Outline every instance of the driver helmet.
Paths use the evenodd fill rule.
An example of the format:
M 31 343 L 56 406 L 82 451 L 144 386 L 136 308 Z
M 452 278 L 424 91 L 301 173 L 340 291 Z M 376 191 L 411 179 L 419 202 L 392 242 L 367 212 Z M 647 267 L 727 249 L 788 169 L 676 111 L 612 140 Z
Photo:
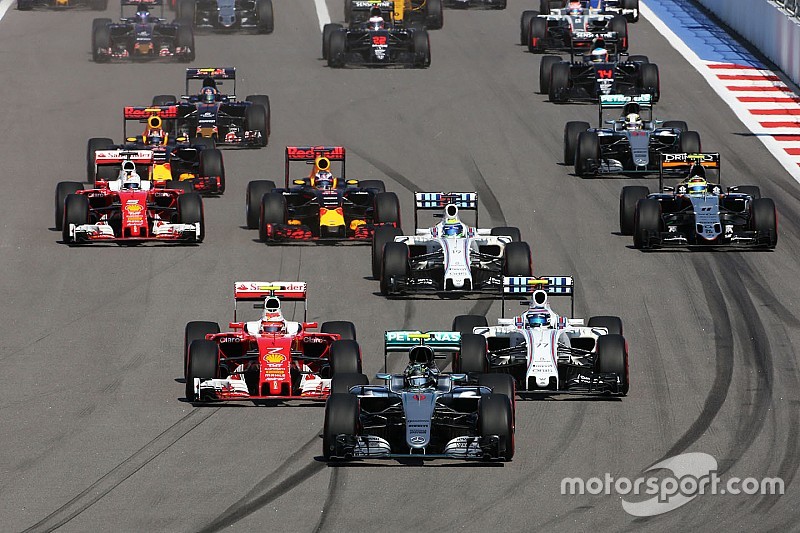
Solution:
M 314 178 L 314 186 L 318 189 L 325 190 L 329 190 L 335 188 L 335 179 L 332 174 L 332 173 L 326 170 L 320 170 L 315 173 Z
M 379 16 L 370 16 L 368 23 L 368 28 L 371 30 L 377 30 L 384 29 L 385 25 L 385 21 L 384 21 L 383 17 Z
M 570 1 L 568 7 L 568 15 L 583 15 L 584 11 L 581 2 L 577 1 Z
M 404 380 L 406 385 L 411 388 L 421 388 L 426 386 L 433 381 L 433 379 L 429 368 L 426 365 L 413 363 L 408 365 L 404 373 Z
M 151 129 L 146 136 L 145 140 L 147 145 L 157 146 L 163 144 L 165 139 L 163 130 L 159 129 Z
M 527 313 L 526 318 L 527 325 L 532 328 L 539 327 L 545 327 L 549 326 L 550 318 L 549 313 L 542 311 L 536 311 Z
M 201 102 L 209 104 L 216 101 L 217 90 L 213 87 L 207 86 L 202 88 L 201 92 L 200 97 Z
M 704 178 L 699 176 L 692 176 L 686 183 L 686 189 L 688 194 L 693 195 L 705 194 L 708 188 L 708 184 Z
M 451 237 L 455 238 L 460 237 L 464 237 L 465 233 L 464 229 L 464 225 L 460 223 L 457 219 L 452 219 L 443 224 L 442 230 L 442 237 Z
M 260 332 L 263 334 L 281 334 L 286 332 L 286 328 L 284 320 L 263 320 L 261 323 Z
M 146 6 L 141 4 L 137 7 L 137 11 L 135 17 L 137 22 L 142 24 L 149 22 L 150 14 Z
M 119 177 L 122 181 L 121 186 L 122 189 L 141 189 L 141 178 L 136 172 L 134 162 L 127 160 L 129 161 L 123 161 Z
M 431 347 L 423 344 L 421 345 L 415 346 L 409 350 L 409 364 L 422 364 L 430 366 L 434 363 L 434 353 Z
M 631 113 L 625 116 L 625 126 L 627 130 L 641 130 L 643 127 L 643 123 L 640 115 L 636 113 Z
M 590 55 L 591 61 L 595 63 L 599 63 L 608 62 L 608 53 L 606 49 L 602 47 L 599 47 L 592 50 Z

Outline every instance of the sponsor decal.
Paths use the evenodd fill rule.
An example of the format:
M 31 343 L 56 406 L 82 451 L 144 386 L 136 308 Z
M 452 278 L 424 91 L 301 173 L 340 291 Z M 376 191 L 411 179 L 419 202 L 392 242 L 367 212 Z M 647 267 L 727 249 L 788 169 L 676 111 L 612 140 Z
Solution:
M 414 436 L 410 438 L 410 442 L 413 444 L 421 444 L 425 442 L 425 438 L 421 436 Z
M 426 399 L 426 395 L 422 394 L 414 394 L 413 397 L 413 399 L 418 401 L 422 401 Z
M 418 342 L 420 333 L 409 331 L 393 331 L 386 333 L 386 342 L 393 342 L 403 343 L 408 342 Z M 460 333 L 456 332 L 430 332 L 426 338 L 426 342 L 447 342 L 456 343 L 460 342 Z
M 282 354 L 278 352 L 272 351 L 270 353 L 263 355 L 262 359 L 268 363 L 274 364 L 278 364 L 282 363 L 286 361 L 286 357 Z M 278 349 L 271 349 L 274 350 L 280 350 Z
M 318 157 L 325 157 L 331 160 L 344 160 L 344 148 L 340 146 L 335 147 L 315 146 L 309 147 L 287 147 L 287 154 L 290 160 L 314 160 Z

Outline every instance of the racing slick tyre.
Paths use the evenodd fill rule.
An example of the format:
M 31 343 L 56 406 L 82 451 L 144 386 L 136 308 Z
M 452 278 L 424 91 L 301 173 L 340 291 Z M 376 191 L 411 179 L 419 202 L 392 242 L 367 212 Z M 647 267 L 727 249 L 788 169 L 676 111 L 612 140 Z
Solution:
M 455 373 L 476 374 L 483 374 L 488 372 L 488 362 L 486 338 L 481 335 L 470 333 L 462 333 L 461 338 L 460 352 L 453 360 L 453 370 Z
M 191 321 L 186 324 L 184 342 L 184 377 L 186 377 L 188 371 L 189 355 L 189 348 L 194 341 L 199 340 L 205 340 L 206 334 L 216 334 L 220 333 L 219 323 L 207 321 Z
M 570 64 L 568 63 L 562 63 L 560 62 L 553 65 L 550 73 L 550 77 L 548 89 L 548 94 L 550 102 L 564 102 L 568 100 L 564 95 L 569 90 Z
M 152 106 L 164 106 L 177 103 L 177 97 L 174 95 L 155 95 L 152 100 Z
M 635 248 L 642 249 L 650 247 L 650 234 L 660 232 L 661 226 L 661 208 L 658 200 L 645 198 L 638 202 L 635 210 L 633 240 Z
M 508 374 L 496 373 L 498 374 L 483 374 L 478 377 L 478 385 L 491 388 L 493 394 L 502 394 L 508 397 L 511 401 L 513 407 L 515 400 L 516 391 L 514 378 Z
M 598 337 L 596 353 L 597 354 L 596 363 L 596 371 L 601 374 L 617 374 L 619 381 L 619 393 L 623 396 L 627 395 L 629 387 L 628 353 L 625 339 L 622 335 L 610 334 Z
M 245 100 L 254 104 L 259 104 L 263 106 L 266 112 L 266 126 L 267 136 L 271 135 L 271 109 L 269 97 L 268 95 L 251 95 L 247 96 Z
M 185 193 L 179 196 L 177 201 L 178 209 L 178 218 L 180 223 L 187 224 L 199 224 L 199 232 L 194 242 L 202 242 L 204 238 L 204 216 L 203 203 L 200 194 L 192 192 L 193 193 Z
M 511 398 L 503 394 L 489 394 L 481 396 L 478 408 L 478 433 L 484 437 L 495 435 L 499 437 L 499 446 L 500 458 L 505 461 L 512 460 L 514 453 L 514 416 Z
M 189 401 L 195 401 L 199 400 L 194 393 L 194 378 L 209 379 L 215 379 L 218 375 L 218 368 L 219 364 L 217 343 L 211 341 L 202 339 L 193 341 L 189 347 L 189 359 L 185 379 L 185 398 Z
M 261 205 L 261 200 L 265 194 L 271 193 L 276 187 L 274 182 L 269 180 L 257 180 L 248 182 L 246 196 L 246 221 L 248 229 L 257 229 L 259 226 L 259 221 Z
M 359 419 L 359 407 L 358 398 L 354 395 L 347 393 L 338 393 L 336 394 L 331 394 L 325 404 L 325 412 L 323 434 L 323 457 L 327 460 L 331 460 L 335 445 L 337 435 L 356 435 L 358 431 Z
M 651 93 L 653 102 L 658 102 L 660 95 L 660 78 L 658 66 L 652 63 L 640 64 L 640 75 L 639 82 L 642 93 Z
M 194 24 L 196 19 L 196 12 L 197 0 L 178 0 L 177 2 L 176 19 L 185 21 L 188 23 Z
M 547 55 L 541 58 L 540 63 L 539 84 L 540 88 L 539 90 L 540 94 L 544 94 L 549 95 L 552 66 L 561 62 L 561 58 L 559 56 Z
M 322 323 L 320 330 L 323 333 L 338 334 L 342 340 L 356 340 L 356 329 L 354 323 L 347 321 L 328 321 Z
M 622 320 L 616 316 L 595 316 L 589 318 L 588 327 L 593 327 L 606 328 L 609 335 L 623 335 L 623 329 Z
M 182 191 L 185 193 L 190 193 L 195 192 L 194 183 L 190 180 L 186 180 L 182 181 L 171 181 L 169 188 Z
M 331 344 L 329 350 L 329 361 L 331 369 L 331 375 L 343 374 L 362 373 L 362 359 L 359 344 L 353 339 L 337 340 Z
M 550 13 L 550 4 L 551 4 L 550 0 L 540 0 L 540 6 L 539 13 L 542 15 L 549 15 Z
M 63 242 L 69 244 L 73 242 L 69 234 L 70 224 L 74 224 L 79 225 L 87 223 L 89 218 L 89 201 L 87 197 L 83 195 L 74 194 L 70 194 L 66 196 L 64 204 L 64 211 L 62 229 L 62 238 Z
M 630 55 L 627 62 L 641 63 L 645 64 L 649 64 L 649 60 L 648 56 L 644 55 Z
M 366 375 L 359 373 L 337 373 L 331 378 L 330 394 L 348 394 L 352 386 L 369 385 L 369 380 Z
M 575 174 L 582 177 L 588 177 L 592 176 L 592 161 L 599 164 L 600 156 L 600 143 L 598 133 L 587 131 L 579 134 L 577 141 L 577 146 L 575 154 Z
M 323 29 L 322 42 L 322 57 L 324 60 L 328 60 L 330 45 L 330 38 L 333 32 L 337 31 L 342 29 L 342 25 L 335 23 L 329 23 L 324 25 Z M 346 7 L 345 12 L 348 13 L 348 9 Z M 347 0 L 348 2 L 351 0 Z
M 95 155 L 97 151 L 104 150 L 110 150 L 115 146 L 113 140 L 109 138 L 89 138 L 87 145 L 87 183 L 94 184 L 96 180 L 95 163 Z
M 416 30 L 413 35 L 413 40 L 414 68 L 426 68 L 430 66 L 431 62 L 430 41 L 429 36 L 426 30 Z
M 268 142 L 269 132 L 269 117 L 267 109 L 262 105 L 254 103 L 245 109 L 245 129 L 248 131 L 258 131 L 261 135 L 261 141 L 259 146 L 266 146 Z
M 628 49 L 628 32 L 627 19 L 623 16 L 618 15 L 613 17 L 609 22 L 607 27 L 610 32 L 617 32 L 618 41 L 619 45 L 617 50 L 621 52 L 626 52 Z
M 93 60 L 96 62 L 103 62 L 108 61 L 108 57 L 104 55 L 99 54 L 98 51 L 101 48 L 105 50 L 111 48 L 111 35 L 109 25 L 113 22 L 108 18 L 100 18 L 98 19 L 94 19 L 92 25 L 92 50 Z
M 671 128 L 679 130 L 683 133 L 689 131 L 688 124 L 684 121 L 665 121 L 662 126 L 664 128 Z
M 545 39 L 547 36 L 547 20 L 539 17 L 535 17 L 530 20 L 530 26 L 528 32 L 528 39 L 527 41 L 528 51 L 532 53 L 544 53 L 546 49 L 545 43 Z
M 328 52 L 327 63 L 329 68 L 342 68 L 345 66 L 346 56 L 347 34 L 346 30 L 340 30 L 331 32 Z
M 620 194 L 620 233 L 623 235 L 633 235 L 634 231 L 636 207 L 638 202 L 649 195 L 649 189 L 644 186 L 624 186 Z
M 259 218 L 259 240 L 262 242 L 268 242 L 267 224 L 285 224 L 287 219 L 287 206 L 285 197 L 281 193 L 272 192 L 262 196 L 260 203 Z
M 761 199 L 761 194 L 759 186 L 749 185 L 744 185 L 735 187 L 735 192 L 749 195 L 754 199 Z
M 400 209 L 399 200 L 396 194 L 392 192 L 382 192 L 374 195 L 374 222 L 377 224 L 392 224 L 399 229 L 401 225 L 400 216 Z
M 486 317 L 482 315 L 457 315 L 453 320 L 451 331 L 456 331 L 463 335 L 466 334 L 472 334 L 475 327 L 488 327 L 488 323 Z
M 380 276 L 380 290 L 382 294 L 388 295 L 392 288 L 392 280 L 407 279 L 409 274 L 409 250 L 407 244 L 396 242 L 387 242 L 383 248 L 382 261 L 382 268 Z
M 59 231 L 62 230 L 64 219 L 65 203 L 67 196 L 85 188 L 81 182 L 58 182 L 55 193 L 55 229 Z
M 255 10 L 258 23 L 258 32 L 264 34 L 271 34 L 274 30 L 274 13 L 272 0 L 256 0 Z
M 564 134 L 564 164 L 572 166 L 575 164 L 575 157 L 577 146 L 578 136 L 589 129 L 591 125 L 587 122 L 579 121 L 570 121 L 565 125 Z
M 769 198 L 759 198 L 752 201 L 751 206 L 751 225 L 752 229 L 761 233 L 766 233 L 769 238 L 763 241 L 767 248 L 772 249 L 777 245 L 778 238 L 777 229 L 777 212 L 773 200 Z
M 89 0 L 88 4 L 90 9 L 96 11 L 105 11 L 108 6 L 108 0 Z
M 380 280 L 383 261 L 383 250 L 385 245 L 394 241 L 394 237 L 402 235 L 402 231 L 399 227 L 389 226 L 378 226 L 375 230 L 372 241 L 372 275 L 374 280 Z
M 490 230 L 490 235 L 495 236 L 507 236 L 512 238 L 512 242 L 521 242 L 521 233 L 518 227 L 495 227 Z
M 505 276 L 517 276 L 528 277 L 532 275 L 532 271 L 531 252 L 528 243 L 524 242 L 512 242 L 505 245 L 504 251 L 503 272 Z
M 223 194 L 225 190 L 225 172 L 222 152 L 218 149 L 203 149 L 200 153 L 199 173 L 201 177 L 219 177 L 219 185 L 215 193 L 218 194 Z
M 701 152 L 701 142 L 699 133 L 695 131 L 685 131 L 681 134 L 679 142 L 680 150 L 683 153 L 697 153 Z
M 624 9 L 636 10 L 635 13 L 625 15 L 629 23 L 630 22 L 637 22 L 639 18 L 639 0 L 622 0 L 621 7 Z
M 530 40 L 530 26 L 531 22 L 534 18 L 538 16 L 538 12 L 534 10 L 526 10 L 522 12 L 520 23 L 520 44 L 523 46 L 527 45 Z
M 190 62 L 195 60 L 195 44 L 192 24 L 187 22 L 179 22 L 176 34 L 176 47 L 180 47 L 184 50 L 180 58 L 181 61 L 186 62 Z
M 21 11 L 25 11 L 32 10 L 33 8 L 33 2 L 30 0 L 17 0 L 17 9 Z
M 375 189 L 379 193 L 386 193 L 385 184 L 382 180 L 362 180 L 358 182 L 358 187 L 366 189 Z
M 192 141 L 193 146 L 201 146 L 205 149 L 216 149 L 216 142 L 214 137 L 203 137 L 197 136 Z
M 425 27 L 432 30 L 441 29 L 443 26 L 443 4 L 442 0 L 427 0 L 425 4 Z

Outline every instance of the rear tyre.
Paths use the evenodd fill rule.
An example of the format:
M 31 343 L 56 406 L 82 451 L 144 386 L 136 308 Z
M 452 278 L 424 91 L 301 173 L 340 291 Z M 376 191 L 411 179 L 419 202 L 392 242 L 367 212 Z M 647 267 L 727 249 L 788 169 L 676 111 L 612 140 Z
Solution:
M 327 61 L 329 68 L 341 68 L 345 66 L 345 59 L 347 41 L 346 37 L 347 33 L 346 30 L 339 30 L 331 33 L 330 38 L 328 56 Z
M 639 17 L 639 0 L 622 0 L 622 9 L 628 9 L 635 10 L 635 12 L 630 14 L 625 15 L 627 20 L 632 23 L 638 21 Z
M 374 200 L 374 220 L 376 224 L 394 224 L 399 230 L 400 226 L 400 209 L 399 200 L 396 194 L 392 192 L 382 192 L 375 195 Z
M 383 248 L 382 269 L 380 277 L 380 289 L 382 294 L 387 295 L 391 292 L 392 286 L 392 280 L 398 281 L 407 279 L 409 271 L 409 252 L 408 247 L 405 243 L 393 242 L 387 242 Z
M 577 147 L 575 157 L 575 174 L 582 177 L 589 177 L 593 175 L 594 165 L 600 161 L 600 146 L 599 137 L 596 132 L 587 131 L 579 134 L 577 143 Z
M 610 334 L 599 337 L 597 343 L 597 350 L 596 369 L 599 374 L 617 374 L 619 381 L 619 393 L 623 396 L 627 395 L 629 388 L 629 377 L 628 354 L 625 339 L 620 335 Z
M 623 235 L 633 235 L 634 231 L 636 207 L 639 201 L 646 198 L 649 194 L 649 188 L 642 186 L 624 186 L 620 194 L 620 233 Z
M 563 159 L 565 164 L 570 165 L 575 165 L 575 157 L 579 135 L 589 129 L 591 125 L 587 122 L 579 121 L 570 121 L 565 125 L 564 134 L 564 152 Z
M 258 146 L 267 146 L 269 134 L 268 123 L 268 117 L 267 110 L 263 105 L 257 104 L 252 104 L 245 109 L 245 128 L 249 131 L 256 131 L 260 133 L 262 139 Z
M 275 182 L 268 180 L 256 180 L 248 183 L 246 194 L 246 220 L 248 229 L 258 229 L 259 223 L 261 200 L 264 195 L 272 192 L 275 187 Z
M 256 0 L 256 14 L 258 22 L 258 32 L 264 34 L 271 34 L 274 30 L 274 14 L 272 0 Z
M 89 138 L 87 145 L 87 182 L 93 184 L 96 182 L 95 160 L 96 152 L 99 151 L 113 149 L 115 145 L 112 139 L 108 138 Z
M 478 385 L 491 388 L 493 394 L 502 394 L 506 396 L 510 399 L 513 407 L 516 391 L 515 382 L 512 376 L 508 374 L 501 374 L 483 374 L 478 377 Z
M 67 194 L 64 204 L 64 210 L 62 230 L 62 242 L 69 244 L 73 242 L 73 240 L 69 233 L 70 228 L 70 224 L 80 225 L 88 223 L 89 213 L 89 201 L 86 196 L 77 194 Z
M 557 63 L 552 66 L 550 78 L 548 95 L 551 102 L 562 102 L 568 100 L 566 93 L 569 88 L 570 64 L 566 63 Z
M 496 227 L 491 229 L 490 235 L 495 236 L 507 236 L 512 238 L 512 242 L 521 242 L 521 233 L 518 227 Z
M 512 242 L 505 245 L 504 252 L 504 275 L 509 276 L 518 276 L 527 277 L 532 275 L 532 269 L 531 254 L 529 246 L 527 242 Z
M 425 8 L 426 12 L 425 24 L 427 29 L 435 30 L 443 28 L 443 4 L 442 0 L 427 0 Z
M 777 245 L 778 238 L 777 229 L 777 212 L 773 200 L 768 198 L 760 198 L 752 201 L 751 206 L 751 223 L 753 230 L 757 231 L 765 236 L 765 243 L 767 248 L 772 249 Z
M 207 321 L 192 321 L 187 323 L 185 328 L 184 347 L 184 365 L 183 372 L 185 377 L 187 376 L 189 359 L 189 348 L 194 341 L 199 340 L 205 340 L 206 334 L 216 334 L 220 333 L 219 323 Z
M 593 327 L 606 328 L 609 335 L 623 335 L 623 329 L 622 320 L 616 316 L 595 316 L 589 318 L 588 327 Z
M 204 238 L 204 216 L 203 203 L 200 194 L 192 192 L 183 194 L 178 197 L 178 216 L 180 223 L 187 224 L 199 224 L 199 230 L 196 238 L 194 242 L 202 242 Z
M 545 94 L 549 95 L 552 66 L 561 62 L 561 58 L 558 56 L 546 55 L 541 58 L 540 63 L 539 84 L 540 88 L 539 90 L 540 94 Z
M 615 16 L 609 21 L 608 28 L 610 32 L 617 32 L 618 40 L 618 51 L 624 52 L 628 50 L 628 30 L 627 21 L 624 16 Z
M 373 279 L 379 280 L 381 275 L 383 260 L 383 253 L 384 247 L 387 243 L 394 242 L 394 237 L 402 235 L 401 229 L 393 226 L 378 226 L 373 234 L 372 247 L 372 273 Z
M 648 56 L 644 55 L 630 55 L 628 59 L 628 62 L 640 63 L 648 64 L 649 60 Z
M 189 360 L 187 365 L 187 369 L 185 383 L 185 396 L 188 401 L 196 401 L 200 400 L 194 394 L 194 378 L 207 379 L 215 379 L 218 375 L 219 359 L 217 346 L 215 342 L 206 340 L 194 340 L 189 347 Z
M 330 40 L 331 36 L 334 32 L 342 29 L 342 25 L 334 23 L 329 23 L 324 25 L 323 30 L 322 41 L 322 57 L 325 61 L 329 58 Z M 345 10 L 346 14 L 348 11 L 346 8 Z
M 679 143 L 681 153 L 701 153 L 701 142 L 699 133 L 695 131 L 685 131 L 681 134 Z
M 530 20 L 530 25 L 528 33 L 529 40 L 527 41 L 528 51 L 532 53 L 544 53 L 546 50 L 546 45 L 545 40 L 547 36 L 547 20 L 539 17 L 535 17 Z
M 760 188 L 757 186 L 749 185 L 737 186 L 735 192 L 749 195 L 754 199 L 761 199 L 761 195 Z
M 549 15 L 550 13 L 550 0 L 540 0 L 540 6 L 539 13 L 542 15 Z
M 522 12 L 520 23 L 520 45 L 525 46 L 530 40 L 530 28 L 531 22 L 534 18 L 538 16 L 538 12 L 534 10 L 526 10 Z
M 479 327 L 488 327 L 488 323 L 486 317 L 482 315 L 459 315 L 454 318 L 452 325 L 452 331 L 456 331 L 463 335 L 473 333 L 474 328 Z
M 651 93 L 653 102 L 657 102 L 660 97 L 660 79 L 658 65 L 650 63 L 640 65 L 640 84 L 642 93 Z
M 349 394 L 351 387 L 363 385 L 369 385 L 369 380 L 366 375 L 358 373 L 347 374 L 337 373 L 332 377 L 331 382 L 330 394 Z
M 506 461 L 512 460 L 514 453 L 514 419 L 511 399 L 503 394 L 488 394 L 481 397 L 479 405 L 478 423 L 480 435 L 484 437 L 495 435 L 499 437 L 500 458 Z
M 360 348 L 357 341 L 350 339 L 334 341 L 330 346 L 329 351 L 329 360 L 331 368 L 331 375 L 343 374 L 362 373 L 362 360 Z
M 215 192 L 222 195 L 225 191 L 225 172 L 222 153 L 219 149 L 205 149 L 200 152 L 200 157 L 199 172 L 202 177 L 210 177 L 219 178 L 219 187 Z
M 32 0 L 17 0 L 17 9 L 21 11 L 28 11 L 33 9 L 33 4 Z
M 271 135 L 271 109 L 269 97 L 268 95 L 251 95 L 246 97 L 246 101 L 250 102 L 254 104 L 259 104 L 263 106 L 266 112 L 266 126 L 267 136 Z
M 375 189 L 377 193 L 386 193 L 385 184 L 382 180 L 360 180 L 358 183 L 358 187 L 365 189 Z
M 665 121 L 662 127 L 667 128 L 671 128 L 676 129 L 683 133 L 689 131 L 688 124 L 684 121 Z
M 268 237 L 267 224 L 285 224 L 287 220 L 287 206 L 285 198 L 282 193 L 271 192 L 262 196 L 259 214 L 260 219 L 258 227 L 259 229 L 259 237 L 262 242 L 266 242 Z
M 339 393 L 335 394 L 331 394 L 326 403 L 323 433 L 323 457 L 327 460 L 331 460 L 335 447 L 336 437 L 339 435 L 357 435 L 358 431 L 359 417 L 359 407 L 358 398 L 354 395 L 347 393 L 346 394 Z
M 155 95 L 152 100 L 152 106 L 165 106 L 177 103 L 177 97 L 174 95 Z
M 638 202 L 635 213 L 635 218 L 633 239 L 635 248 L 642 249 L 651 247 L 650 236 L 654 233 L 660 232 L 661 220 L 661 209 L 658 200 L 646 198 Z
M 485 337 L 470 332 L 461 334 L 461 340 L 460 351 L 453 361 L 453 370 L 456 373 L 473 374 L 482 374 L 487 373 L 489 369 L 488 365 L 487 346 Z
M 356 329 L 354 323 L 347 321 L 328 321 L 322 323 L 320 330 L 323 333 L 338 334 L 342 340 L 356 340 Z
M 83 183 L 78 182 L 58 182 L 55 193 L 55 229 L 61 231 L 63 227 L 64 220 L 65 202 L 68 196 L 84 189 Z

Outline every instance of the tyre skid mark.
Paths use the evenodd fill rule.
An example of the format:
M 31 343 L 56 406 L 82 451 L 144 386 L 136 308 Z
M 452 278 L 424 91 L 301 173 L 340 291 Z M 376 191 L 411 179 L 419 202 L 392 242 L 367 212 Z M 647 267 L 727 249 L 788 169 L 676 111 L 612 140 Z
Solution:
M 315 533 L 321 533 L 332 517 L 331 513 L 335 506 L 340 485 L 340 477 L 344 477 L 346 474 L 345 470 L 338 468 L 332 468 L 331 476 L 329 482 L 327 496 L 322 508 L 320 518 L 314 530 Z

